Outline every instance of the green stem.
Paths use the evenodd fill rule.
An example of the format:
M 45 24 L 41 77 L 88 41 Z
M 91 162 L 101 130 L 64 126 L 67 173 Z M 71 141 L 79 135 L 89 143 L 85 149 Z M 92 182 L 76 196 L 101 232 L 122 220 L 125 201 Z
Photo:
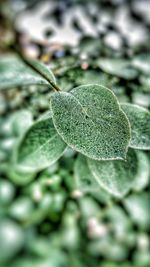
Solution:
M 62 90 L 50 79 L 39 70 L 34 66 L 32 64 L 27 58 L 23 55 L 18 47 L 14 46 L 13 48 L 18 55 L 25 64 L 27 65 L 42 76 L 44 79 L 48 81 L 48 82 L 51 86 L 53 90 L 58 92 Z
M 61 90 L 56 84 L 51 81 L 53 80 L 51 80 L 39 70 L 35 67 L 32 65 L 33 64 L 29 62 L 27 58 L 26 58 L 22 55 L 18 55 L 22 57 L 21 58 L 25 63 L 26 64 L 30 67 L 35 71 L 41 75 L 44 79 L 48 81 L 52 88 L 57 91 L 61 91 Z

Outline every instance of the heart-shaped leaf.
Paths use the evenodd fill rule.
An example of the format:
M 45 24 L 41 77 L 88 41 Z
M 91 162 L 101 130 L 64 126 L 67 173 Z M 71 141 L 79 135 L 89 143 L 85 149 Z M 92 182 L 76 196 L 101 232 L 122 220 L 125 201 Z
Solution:
M 130 147 L 138 149 L 147 150 L 149 150 L 150 148 L 150 112 L 146 109 L 142 107 L 136 105 L 130 104 L 126 103 L 128 104 L 122 104 L 121 106 L 122 108 L 126 114 L 130 122 L 131 128 L 131 136 Z
M 66 147 L 66 145 L 57 133 L 53 125 L 52 119 L 48 118 L 50 119 L 41 120 L 31 126 L 21 141 L 18 147 L 17 155 L 17 159 L 20 169 L 22 169 L 30 171 L 40 170 L 45 168 L 54 163 L 63 154 L 64 150 Z
M 125 114 L 121 109 L 114 94 L 108 89 L 99 85 L 85 85 L 73 89 L 70 93 L 62 92 L 52 94 L 51 99 L 52 118 L 57 131 L 65 142 L 72 148 L 77 151 L 91 158 L 98 160 L 121 159 L 125 159 L 130 137 L 130 126 L 127 118 Z
M 138 168 L 138 161 L 137 156 L 134 150 L 130 149 L 129 150 L 127 156 L 127 160 L 125 161 L 97 161 L 89 159 L 88 158 L 88 163 L 91 171 L 93 175 L 95 178 L 103 188 L 112 194 L 117 197 L 122 197 L 131 189 L 134 182 L 135 181 Z
M 12 55 L 6 56 L 7 55 L 0 57 L 0 89 L 8 89 L 17 86 L 34 85 L 32 84 L 41 85 L 50 85 L 49 81 L 51 80 L 55 85 L 56 82 L 53 74 L 46 66 L 40 62 L 36 60 L 28 60 L 29 64 L 33 66 L 33 68 L 29 66 L 17 56 L 16 55 Z

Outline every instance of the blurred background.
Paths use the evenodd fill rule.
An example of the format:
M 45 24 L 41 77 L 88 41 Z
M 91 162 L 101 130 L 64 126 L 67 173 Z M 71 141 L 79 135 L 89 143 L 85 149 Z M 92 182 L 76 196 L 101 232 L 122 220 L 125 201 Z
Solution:
M 18 141 L 27 129 L 38 119 L 49 111 L 50 89 L 42 86 L 25 86 L 0 91 L 0 267 L 121 267 L 150 267 L 149 243 L 150 217 L 150 202 L 149 185 L 150 171 L 147 166 L 145 172 L 145 161 L 150 163 L 150 156 L 149 152 L 143 152 L 143 166 L 141 166 L 139 177 L 130 191 L 123 199 L 116 199 L 102 189 L 95 191 L 88 190 L 92 185 L 83 172 L 79 180 L 75 172 L 76 153 L 70 149 L 66 150 L 62 158 L 57 162 L 41 172 L 27 173 L 17 171 L 11 162 Z M 15 52 L 15 47 L 19 47 L 23 55 L 41 60 L 51 68 L 56 77 L 58 84 L 65 92 L 76 86 L 88 83 L 100 83 L 111 89 L 121 102 L 128 102 L 140 105 L 149 109 L 150 105 L 150 4 L 150 0 L 51 0 L 47 1 L 39 0 L 0 0 L 0 56 L 7 56 Z

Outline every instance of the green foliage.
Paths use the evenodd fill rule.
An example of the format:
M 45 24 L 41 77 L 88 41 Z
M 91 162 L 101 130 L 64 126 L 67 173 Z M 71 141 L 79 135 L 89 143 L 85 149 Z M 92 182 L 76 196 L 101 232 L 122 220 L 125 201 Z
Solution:
M 85 267 L 89 266 L 96 267 L 149 267 L 150 260 L 148 239 L 149 221 L 149 201 L 150 156 L 148 151 L 150 147 L 149 113 L 150 101 L 149 56 L 147 50 L 143 53 L 138 45 L 134 48 L 130 46 L 130 40 L 126 40 L 127 48 L 122 41 L 122 49 L 110 48 L 104 44 L 112 31 L 100 38 L 87 36 L 82 38 L 78 47 L 48 46 L 40 43 L 39 58 L 48 62 L 48 67 L 40 61 L 19 57 L 15 54 L 5 54 L 0 59 L 0 114 L 5 115 L 0 118 L 0 236 L 1 243 L 0 248 L 0 267 L 42 267 Z M 91 8 L 92 23 L 97 19 Z M 25 50 L 30 50 L 30 44 L 25 44 Z M 112 17 L 115 24 L 121 21 Z M 54 71 L 58 85 L 53 74 L 50 69 Z M 111 1 L 114 7 L 116 1 Z M 98 14 L 102 15 L 103 22 L 103 11 Z M 34 48 L 39 46 L 34 43 Z M 58 92 L 52 93 L 51 89 Z M 121 27 L 125 26 L 124 22 Z
M 32 125 L 25 134 L 19 145 L 18 149 L 17 154 L 18 163 L 20 168 L 23 169 L 30 171 L 40 170 L 47 167 L 55 162 L 63 154 L 64 150 L 66 147 L 66 145 L 57 133 L 53 125 L 51 118 L 47 118 L 49 119 L 41 120 Z
M 98 64 L 102 70 L 103 70 L 113 75 L 115 75 L 119 77 L 121 77 L 128 80 L 133 79 L 137 76 L 138 73 L 136 69 L 133 68 L 131 62 L 128 60 L 117 59 L 107 58 L 101 58 L 98 62 Z
M 20 56 L 12 55 L 8 55 L 10 56 L 5 56 L 1 57 L 0 62 L 0 89 L 7 89 L 12 88 L 16 86 L 27 86 L 35 84 L 38 85 L 49 85 L 49 82 L 46 80 L 52 80 L 54 84 L 55 83 L 55 79 L 51 71 L 43 64 L 38 61 L 30 60 L 28 60 L 31 65 L 33 65 L 34 69 L 29 66 L 18 57 Z M 40 74 L 39 72 L 40 69 Z
M 20 186 L 24 186 L 32 181 L 35 177 L 35 172 L 34 174 L 32 170 L 28 171 L 30 170 L 25 171 L 24 169 L 22 170 L 19 168 L 21 167 L 16 164 L 12 164 L 9 168 L 8 167 L 7 174 L 10 180 L 15 184 Z
M 133 190 L 137 191 L 141 191 L 143 189 L 148 185 L 150 177 L 150 162 L 148 157 L 147 154 L 142 151 L 139 151 L 139 150 L 135 153 L 137 154 L 138 162 L 138 171 L 136 175 L 136 178 L 133 184 Z
M 133 66 L 134 66 L 144 74 L 149 75 L 150 71 L 150 55 L 147 53 L 142 53 L 140 54 L 135 56 L 132 61 Z
M 62 138 L 70 147 L 91 158 L 99 160 L 118 159 L 125 159 L 130 137 L 130 127 L 127 118 L 121 109 L 114 94 L 108 89 L 99 85 L 84 85 L 86 86 L 81 86 L 74 89 L 69 93 L 60 92 L 52 94 L 51 99 L 51 108 L 53 113 L 52 118 L 56 129 Z
M 4 263 L 8 261 L 16 255 L 21 249 L 23 245 L 24 241 L 24 234 L 22 228 L 16 223 L 12 220 L 8 219 L 1 219 L 0 217 L 0 239 L 4 241 L 0 244 L 1 255 L 0 253 L 0 263 Z
M 91 171 L 93 175 L 99 184 L 106 190 L 112 194 L 117 197 L 123 197 L 131 188 L 135 180 L 138 168 L 138 162 L 136 152 L 130 149 L 128 152 L 126 161 L 97 161 L 89 159 L 88 162 Z
M 120 105 L 116 97 L 112 91 L 101 85 L 93 84 L 91 85 L 83 85 L 75 88 L 69 92 L 56 92 L 51 94 L 51 110 L 45 114 L 35 123 L 33 123 L 31 114 L 27 111 L 14 115 L 11 124 L 16 135 L 21 139 L 18 143 L 15 158 L 11 167 L 7 173 L 11 180 L 20 185 L 28 183 L 34 179 L 34 173 L 51 165 L 61 157 L 67 145 L 76 151 L 81 153 L 76 160 L 74 168 L 77 188 L 83 192 L 102 191 L 101 187 L 110 193 L 115 196 L 121 198 L 132 188 L 138 191 L 141 185 L 143 187 L 148 183 L 149 171 L 148 161 L 146 155 L 127 148 L 129 147 L 148 150 L 150 147 L 149 141 L 150 131 L 149 123 L 150 119 L 150 115 L 149 111 L 139 106 L 126 103 Z M 2 58 L 0 63 L 2 84 L 3 89 L 12 86 L 35 84 L 42 84 L 49 85 L 55 90 L 59 90 L 52 72 L 43 64 L 36 60 L 26 59 L 22 60 L 14 55 L 9 57 Z M 126 79 L 131 79 L 135 77 L 136 72 L 130 70 L 131 62 L 125 61 L 107 59 L 100 62 L 100 67 L 110 73 Z M 145 171 L 143 171 L 142 165 L 144 161 Z M 18 124 L 21 119 L 22 125 Z M 83 155 L 88 156 L 87 160 Z
M 124 111 L 126 114 L 130 122 L 131 126 L 131 133 L 132 139 L 131 137 L 130 145 L 132 148 L 145 150 L 149 150 L 150 148 L 150 112 L 146 109 L 142 107 L 136 105 L 130 104 L 122 104 L 121 106 Z
M 149 192 L 142 192 L 144 193 L 132 195 L 127 198 L 124 202 L 125 206 L 130 214 L 130 215 L 132 219 L 135 223 L 140 229 L 147 229 L 147 231 L 150 227 L 149 212 L 150 195 Z
M 99 190 L 99 186 L 96 180 L 93 176 L 91 172 L 87 163 L 87 160 L 85 156 L 79 155 L 75 162 L 74 168 L 76 183 L 77 188 L 83 192 L 90 192 Z

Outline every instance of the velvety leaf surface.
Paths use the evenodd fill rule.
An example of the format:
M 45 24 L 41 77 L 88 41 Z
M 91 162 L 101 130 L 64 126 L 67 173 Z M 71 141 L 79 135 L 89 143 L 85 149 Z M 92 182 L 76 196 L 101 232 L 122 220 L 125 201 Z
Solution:
M 99 185 L 93 176 L 91 172 L 87 163 L 87 161 L 86 157 L 85 157 L 80 154 L 79 156 L 78 154 L 77 160 L 76 158 L 74 169 L 76 182 L 77 188 L 83 192 L 89 192 L 99 190 Z
M 20 143 L 18 148 L 18 152 L 17 156 L 18 162 L 22 168 L 30 170 L 39 170 L 47 167 L 56 161 L 61 156 L 64 151 L 66 147 L 66 145 L 57 133 L 53 125 L 53 123 L 51 119 L 44 119 L 46 120 L 41 120 L 36 123 L 28 130 Z
M 135 151 L 130 149 L 128 152 L 126 161 L 97 161 L 89 159 L 88 158 L 88 163 L 91 171 L 93 175 L 100 185 L 106 190 L 112 194 L 117 197 L 121 197 L 125 195 L 131 188 L 133 185 L 134 181 L 136 177 L 138 166 L 138 160 Z
M 46 79 L 51 79 L 53 83 L 55 83 L 55 79 L 52 73 L 45 65 L 40 62 L 32 60 L 30 60 L 30 64 L 31 62 L 33 66 L 34 64 L 34 69 L 36 69 L 41 72 L 41 75 L 37 72 L 24 63 L 18 56 L 12 55 L 6 56 L 6 55 L 0 57 L 0 89 L 8 89 L 17 86 L 31 85 L 35 84 L 40 85 L 49 85 L 49 83 Z
M 99 160 L 117 159 L 121 159 L 125 158 L 130 138 L 130 126 L 127 118 L 124 112 L 121 110 L 116 98 L 110 90 L 102 86 L 96 85 L 86 85 L 75 88 L 69 93 L 63 92 L 51 94 L 51 107 L 53 115 L 52 118 L 57 131 L 65 142 L 72 148 L 77 151 L 91 158 Z
M 131 126 L 131 137 L 130 146 L 137 149 L 148 150 L 150 149 L 150 112 L 146 109 L 142 107 L 136 105 L 128 104 L 121 104 L 122 109 L 123 109 L 127 116 L 130 122 Z
M 52 81 L 55 85 L 56 81 L 55 78 L 53 74 L 47 66 L 40 61 L 35 59 L 28 59 L 30 58 L 26 59 L 26 60 L 35 70 L 36 72 L 36 70 L 40 73 L 42 77 L 46 79 L 48 81 Z

